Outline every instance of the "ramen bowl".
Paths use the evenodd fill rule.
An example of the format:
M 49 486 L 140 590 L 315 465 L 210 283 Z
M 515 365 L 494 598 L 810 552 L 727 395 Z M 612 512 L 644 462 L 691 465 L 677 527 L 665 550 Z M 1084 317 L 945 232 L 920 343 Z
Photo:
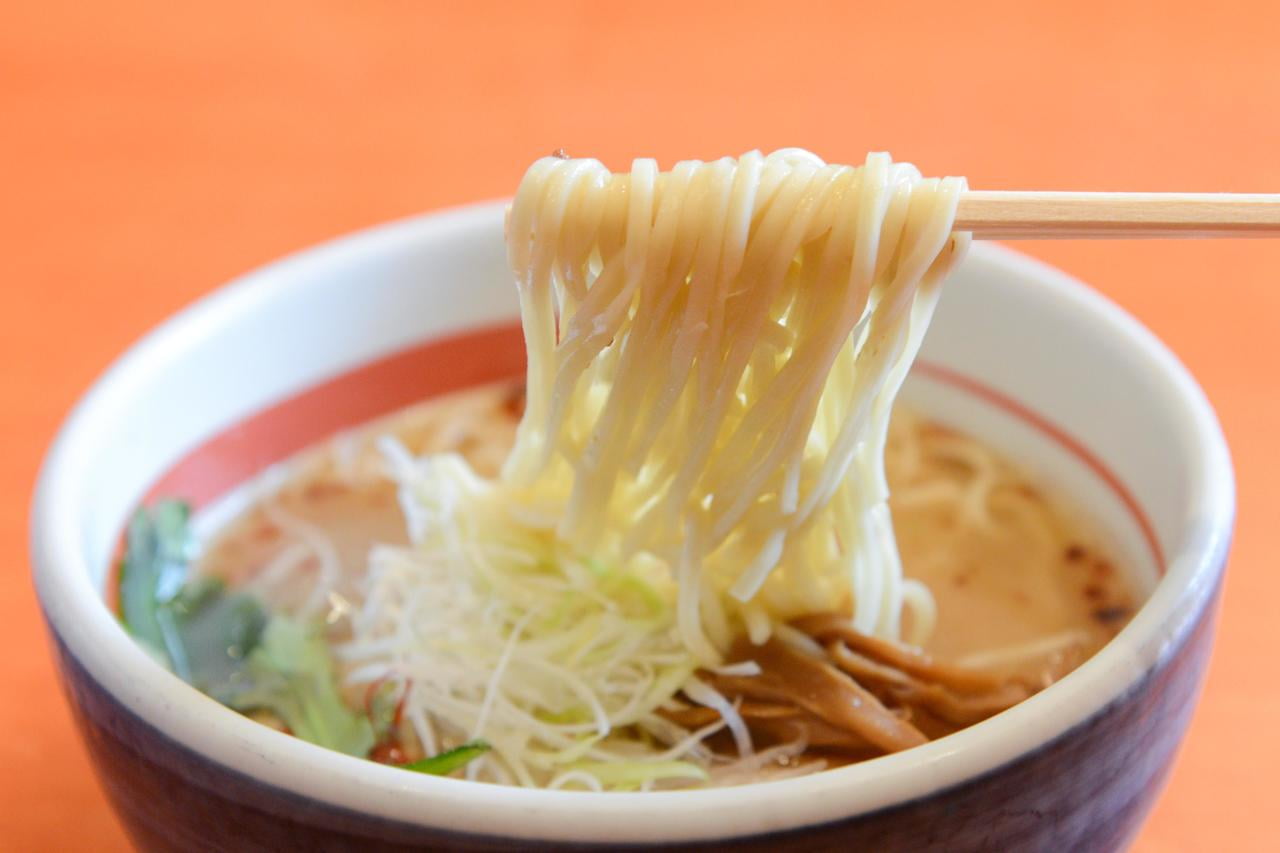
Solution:
M 271 730 L 216 703 L 170 674 L 127 635 L 109 609 L 106 589 L 124 523 L 141 500 L 179 494 L 207 508 L 270 465 L 319 439 L 433 395 L 521 373 L 523 358 L 514 291 L 504 258 L 502 204 L 490 204 L 385 225 L 293 256 L 231 284 L 161 326 L 117 362 L 74 409 L 49 453 L 35 495 L 31 535 L 35 580 L 63 685 L 104 789 L 132 840 L 145 849 L 617 848 L 650 845 L 752 849 L 1113 849 L 1131 838 L 1158 794 L 1191 715 L 1206 663 L 1233 517 L 1234 487 L 1228 452 L 1211 407 L 1179 361 L 1125 312 L 1064 274 L 998 247 L 978 245 L 950 281 L 904 396 L 931 416 L 982 437 L 1091 513 L 1145 601 L 1130 623 L 1100 652 L 1062 680 L 1008 711 L 948 737 L 889 756 L 800 778 L 721 789 L 609 794 L 521 789 L 421 775 L 332 752 Z

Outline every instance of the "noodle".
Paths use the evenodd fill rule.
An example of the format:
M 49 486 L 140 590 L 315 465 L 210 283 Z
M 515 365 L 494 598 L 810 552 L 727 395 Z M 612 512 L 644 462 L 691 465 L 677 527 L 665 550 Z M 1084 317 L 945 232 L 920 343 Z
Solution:
M 805 151 L 789 150 L 709 163 L 685 162 L 660 175 L 651 161 L 638 160 L 629 176 L 612 176 L 597 161 L 545 158 L 530 168 L 511 209 L 508 241 L 519 288 L 528 352 L 528 408 L 503 476 L 526 491 L 520 498 L 558 517 L 557 534 L 578 551 L 626 561 L 642 551 L 672 568 L 679 584 L 679 628 L 683 642 L 706 665 L 720 657 L 706 625 L 711 600 L 728 607 L 760 643 L 770 633 L 757 601 L 777 622 L 852 597 L 858 628 L 896 639 L 904 605 L 915 613 L 918 640 L 930 622 L 926 590 L 905 592 L 887 508 L 883 456 L 891 405 L 923 336 L 941 279 L 962 254 L 968 237 L 950 233 L 962 180 L 923 180 L 912 167 L 872 154 L 862 169 L 827 165 Z

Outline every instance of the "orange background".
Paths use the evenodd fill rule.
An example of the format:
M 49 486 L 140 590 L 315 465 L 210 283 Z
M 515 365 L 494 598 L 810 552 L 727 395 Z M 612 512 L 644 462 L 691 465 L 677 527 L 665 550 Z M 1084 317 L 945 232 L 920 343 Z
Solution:
M 0 2 L 0 377 L 3 383 L 0 525 L 0 848 L 37 850 L 72 844 L 110 850 L 126 843 L 97 787 L 57 690 L 27 572 L 27 504 L 40 456 L 70 405 L 110 360 L 162 318 L 233 275 L 295 248 L 377 221 L 511 192 L 528 161 L 560 146 L 620 166 L 639 154 L 670 161 L 799 144 L 834 160 L 859 161 L 868 149 L 886 149 L 932 173 L 966 174 L 975 188 L 1280 191 L 1280 4 L 1147 2 L 1011 2 L 751 3 L 642 2 L 430 3 L 421 0 L 176 3 Z M 1280 685 L 1277 680 L 1280 519 L 1274 495 L 1279 481 L 1280 241 L 1259 241 L 1035 243 L 1021 247 L 1093 283 L 1152 327 L 1200 378 L 1223 420 L 1239 473 L 1239 524 L 1216 650 L 1204 697 L 1168 788 L 1136 845 L 1138 850 L 1262 849 L 1274 836 Z

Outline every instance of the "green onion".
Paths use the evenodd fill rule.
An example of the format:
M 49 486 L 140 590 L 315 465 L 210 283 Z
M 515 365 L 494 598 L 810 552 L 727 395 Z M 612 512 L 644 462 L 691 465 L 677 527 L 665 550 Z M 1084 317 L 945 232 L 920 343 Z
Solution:
M 490 745 L 482 740 L 474 740 L 433 756 L 399 766 L 403 769 L 425 774 L 441 776 L 447 775 L 461 768 L 491 749 Z
M 604 787 L 623 789 L 630 789 L 638 787 L 644 782 L 668 779 L 687 779 L 706 781 L 708 777 L 706 770 L 689 762 L 677 761 L 648 762 L 644 761 L 621 762 L 582 762 L 570 765 L 568 769 L 581 771 L 594 776 Z

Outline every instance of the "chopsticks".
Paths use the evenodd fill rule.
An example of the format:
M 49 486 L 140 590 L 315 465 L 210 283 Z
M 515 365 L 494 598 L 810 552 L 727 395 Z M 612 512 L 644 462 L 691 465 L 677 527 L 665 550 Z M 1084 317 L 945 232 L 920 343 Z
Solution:
M 967 191 L 960 199 L 954 228 L 958 231 L 971 231 L 976 239 L 1110 238 L 1280 237 L 1280 194 Z

